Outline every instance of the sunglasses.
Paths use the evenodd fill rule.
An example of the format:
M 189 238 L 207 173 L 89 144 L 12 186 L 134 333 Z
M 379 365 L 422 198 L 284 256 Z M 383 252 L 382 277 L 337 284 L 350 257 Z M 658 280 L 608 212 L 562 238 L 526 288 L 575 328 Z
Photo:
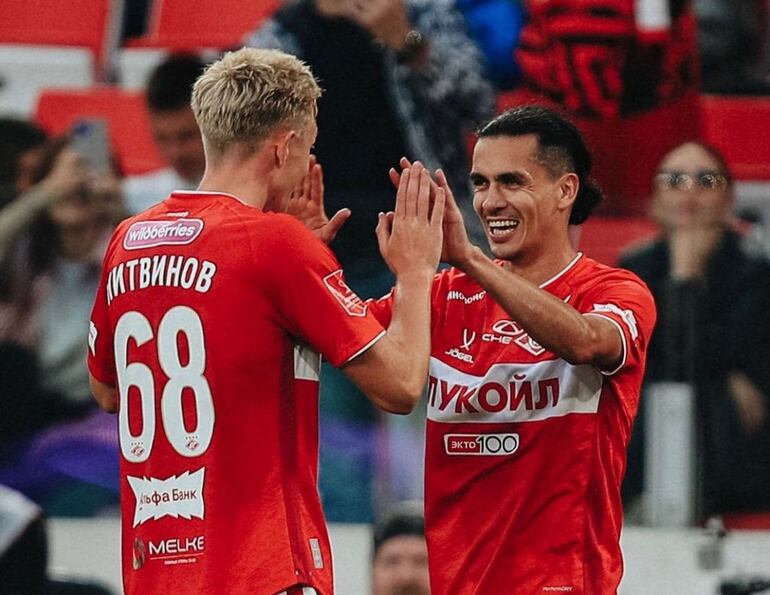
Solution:
M 693 174 L 689 174 L 684 172 L 670 171 L 659 172 L 654 179 L 656 188 L 668 190 L 683 190 L 687 191 L 691 190 L 696 186 L 703 190 L 720 190 L 726 188 L 728 184 L 728 178 L 723 174 L 717 171 L 704 170 Z

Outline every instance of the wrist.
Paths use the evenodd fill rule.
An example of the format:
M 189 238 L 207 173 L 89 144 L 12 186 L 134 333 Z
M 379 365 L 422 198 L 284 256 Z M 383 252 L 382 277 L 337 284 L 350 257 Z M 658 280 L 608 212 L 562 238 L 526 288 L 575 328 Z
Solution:
M 489 260 L 480 248 L 472 244 L 463 254 L 452 263 L 455 267 L 464 272 L 470 274 L 472 270 L 476 269 L 484 263 L 489 261 Z
M 431 284 L 436 270 L 428 267 L 422 267 L 396 274 L 396 281 L 398 285 L 407 286 L 417 286 L 421 287 L 426 284 Z

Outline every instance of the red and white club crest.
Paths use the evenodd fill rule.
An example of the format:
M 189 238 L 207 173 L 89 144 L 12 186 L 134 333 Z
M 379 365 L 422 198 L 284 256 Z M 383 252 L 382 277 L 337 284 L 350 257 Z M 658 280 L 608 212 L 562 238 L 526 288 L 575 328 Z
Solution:
M 343 276 L 343 271 L 340 269 L 326 276 L 323 281 L 329 291 L 342 306 L 349 315 L 359 317 L 363 317 L 366 315 L 367 307 L 363 301 L 345 282 Z

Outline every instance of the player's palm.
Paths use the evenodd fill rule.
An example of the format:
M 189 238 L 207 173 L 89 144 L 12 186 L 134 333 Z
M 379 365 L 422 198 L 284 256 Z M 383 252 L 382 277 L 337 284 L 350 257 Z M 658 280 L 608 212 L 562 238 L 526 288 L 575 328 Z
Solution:
M 321 165 L 316 162 L 315 156 L 311 156 L 309 171 L 303 180 L 302 187 L 292 193 L 287 206 L 286 212 L 301 221 L 318 239 L 327 244 L 331 243 L 339 230 L 352 213 L 349 209 L 341 209 L 330 220 L 324 210 L 324 195 L 323 174 Z
M 400 176 L 396 201 L 395 213 L 381 214 L 377 229 L 377 237 L 382 256 L 396 276 L 407 275 L 413 272 L 431 274 L 435 271 L 441 256 L 443 235 L 442 224 L 445 200 L 445 193 L 432 182 L 428 173 L 420 164 L 405 169 Z
M 441 261 L 457 266 L 467 258 L 473 247 L 467 235 L 463 218 L 447 180 L 442 169 L 435 171 L 436 181 L 430 180 L 432 192 L 431 197 L 435 196 L 438 189 L 442 190 L 445 201 L 442 230 L 443 234 L 443 242 L 441 256 Z M 401 174 L 392 167 L 390 171 L 390 178 L 395 187 L 399 188 Z M 412 163 L 403 156 L 400 161 L 401 170 L 413 167 Z M 415 161 L 414 165 L 422 167 L 419 161 Z
M 437 184 L 444 192 L 446 200 L 443 222 L 443 244 L 441 260 L 450 264 L 458 266 L 467 259 L 473 247 L 469 240 L 462 215 L 443 171 L 437 169 L 436 176 Z

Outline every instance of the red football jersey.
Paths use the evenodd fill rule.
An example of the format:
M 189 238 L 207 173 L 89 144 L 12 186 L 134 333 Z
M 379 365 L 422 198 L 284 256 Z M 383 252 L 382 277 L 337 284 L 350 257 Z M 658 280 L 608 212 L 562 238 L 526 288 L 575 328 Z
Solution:
M 434 280 L 432 302 L 432 352 L 429 378 L 426 450 L 426 524 L 432 595 L 526 595 L 563 591 L 575 595 L 606 595 L 615 593 L 623 572 L 619 542 L 622 520 L 620 486 L 626 463 L 626 449 L 637 410 L 646 350 L 656 316 L 653 298 L 644 284 L 630 272 L 608 267 L 578 254 L 566 269 L 541 287 L 586 315 L 602 316 L 615 324 L 622 338 L 625 355 L 616 370 L 601 371 L 590 365 L 571 365 L 538 345 L 476 282 L 455 268 L 442 272 Z M 371 305 L 381 322 L 388 322 L 391 299 L 387 297 Z
M 128 595 L 183 591 L 199 594 L 275 594 L 295 584 L 313 585 L 321 595 L 332 594 L 331 552 L 317 488 L 319 352 L 333 364 L 339 366 L 369 347 L 385 331 L 346 284 L 334 255 L 294 218 L 249 207 L 230 195 L 175 191 L 167 200 L 122 223 L 111 238 L 93 311 L 89 341 L 89 369 L 99 381 L 119 386 L 121 467 L 123 574 L 125 590 Z

